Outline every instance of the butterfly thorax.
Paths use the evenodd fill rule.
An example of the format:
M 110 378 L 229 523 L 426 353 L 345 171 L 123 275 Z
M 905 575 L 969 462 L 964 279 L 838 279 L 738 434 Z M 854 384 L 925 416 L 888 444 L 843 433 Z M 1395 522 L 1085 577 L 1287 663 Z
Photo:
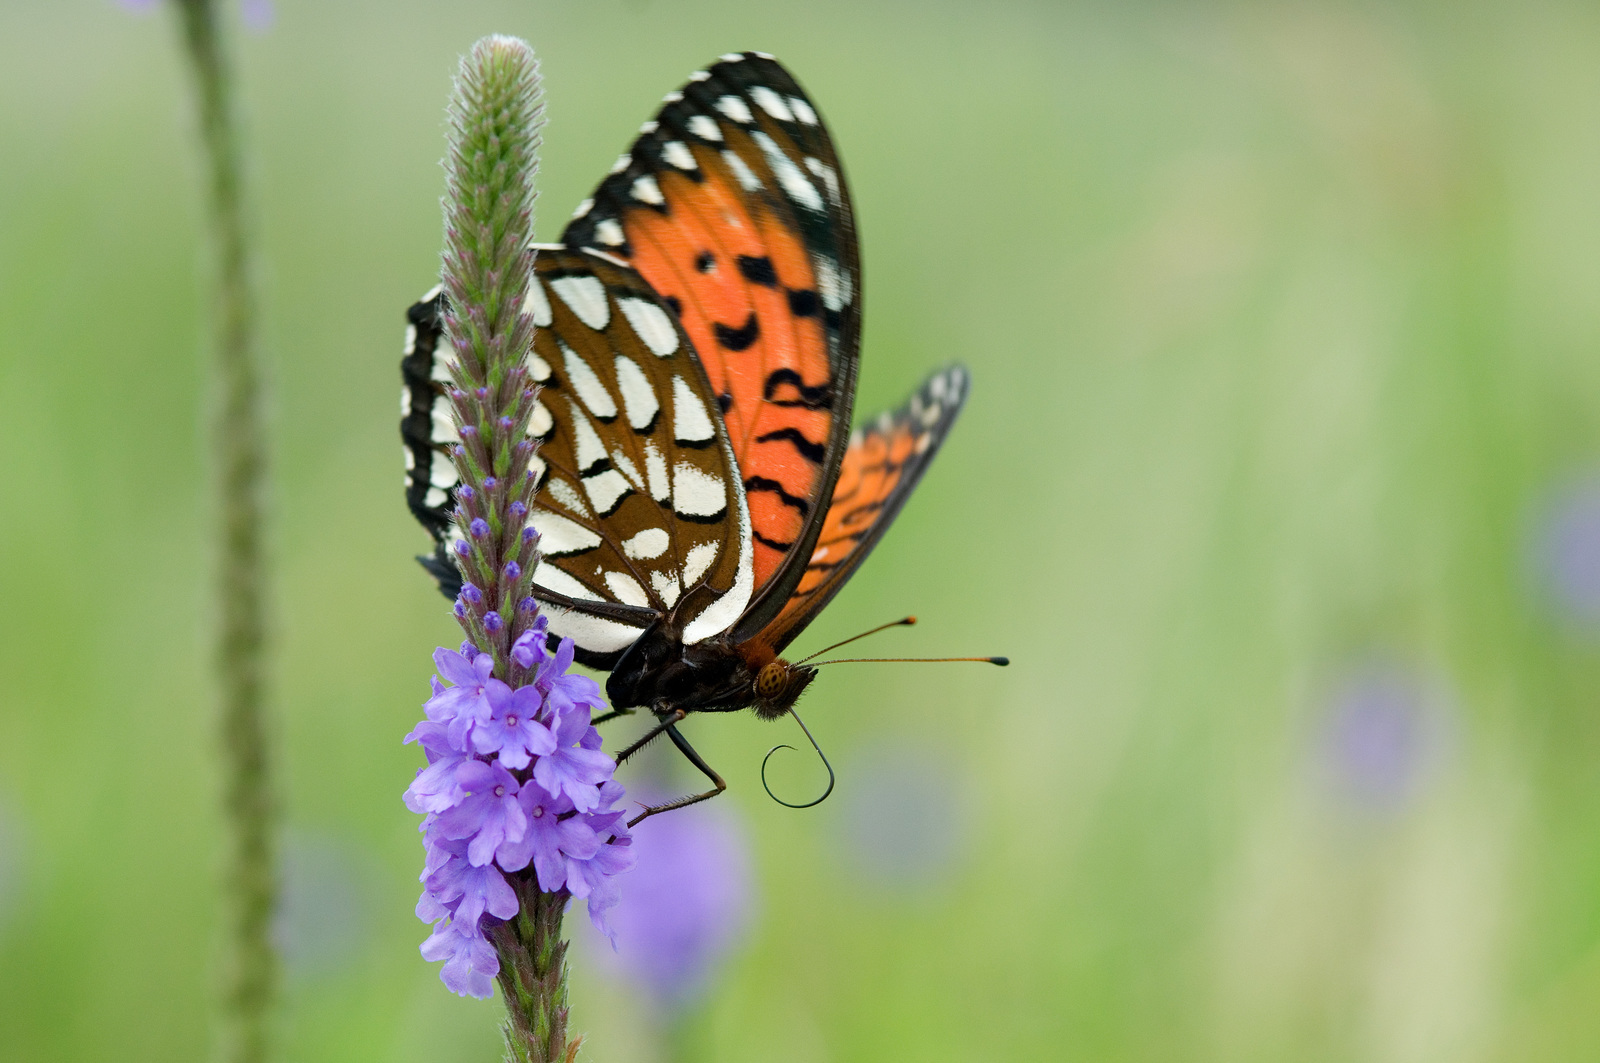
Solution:
M 607 694 L 614 708 L 645 707 L 662 716 L 677 712 L 726 712 L 751 707 L 765 720 L 785 715 L 815 675 L 815 668 L 794 665 L 750 645 L 737 646 L 722 638 L 685 646 L 678 635 L 664 624 L 645 632 L 623 655 L 607 680 Z

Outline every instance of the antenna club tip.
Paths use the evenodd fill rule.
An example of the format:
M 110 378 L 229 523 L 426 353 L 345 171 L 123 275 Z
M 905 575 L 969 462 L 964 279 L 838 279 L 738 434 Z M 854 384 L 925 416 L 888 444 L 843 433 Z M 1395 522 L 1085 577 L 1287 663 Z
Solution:
M 913 615 L 906 617 L 901 623 L 907 626 L 915 625 L 917 622 L 917 617 Z
M 987 658 L 993 664 L 1000 666 L 1007 666 L 1011 663 L 1008 657 L 1000 656 Z

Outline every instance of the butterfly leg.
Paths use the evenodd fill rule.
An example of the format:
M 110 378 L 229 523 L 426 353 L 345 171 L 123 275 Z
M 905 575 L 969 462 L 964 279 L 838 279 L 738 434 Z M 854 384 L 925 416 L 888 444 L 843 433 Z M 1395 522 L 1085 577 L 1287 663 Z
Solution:
M 617 717 L 633 715 L 636 710 L 632 708 L 622 708 L 609 711 L 591 720 L 591 726 L 597 726 Z
M 664 724 L 665 732 L 681 753 L 714 784 L 714 789 L 701 793 L 687 796 L 656 806 L 648 806 L 627 824 L 630 828 L 652 815 L 688 806 L 716 796 L 725 790 L 727 785 L 720 775 L 709 766 L 706 762 L 674 726 L 677 720 Z
M 678 709 L 664 718 L 640 738 L 620 752 L 612 757 L 619 768 L 625 761 L 671 728 L 675 724 L 682 721 L 686 715 L 684 710 Z

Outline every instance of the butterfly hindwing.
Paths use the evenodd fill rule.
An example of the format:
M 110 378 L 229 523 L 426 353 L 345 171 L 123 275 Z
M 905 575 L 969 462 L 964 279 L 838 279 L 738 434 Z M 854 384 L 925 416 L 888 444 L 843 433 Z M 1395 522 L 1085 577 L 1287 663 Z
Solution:
M 714 409 L 716 401 L 680 325 L 652 289 L 627 265 L 606 255 L 558 246 L 537 247 L 533 278 L 523 308 L 537 326 L 528 364 L 530 377 L 542 387 L 528 435 L 540 447 L 532 466 L 540 483 L 531 520 L 541 533 L 542 562 L 535 573 L 535 594 L 546 603 L 553 635 L 573 637 L 583 662 L 604 668 L 649 626 L 661 619 L 691 644 L 725 631 L 744 610 L 753 587 L 749 520 L 730 445 Z M 451 517 L 456 480 L 448 451 L 458 440 L 447 395 L 449 345 L 443 338 L 441 297 L 432 293 L 410 311 L 402 429 L 408 456 L 407 501 L 438 543 L 434 558 L 424 560 L 448 595 L 460 588 L 446 541 L 457 533 Z
M 545 558 L 535 576 L 536 586 L 572 599 L 575 608 L 552 610 L 551 632 L 571 635 L 590 653 L 619 653 L 640 633 L 625 623 L 582 618 L 587 602 L 613 602 L 661 616 L 689 645 L 726 630 L 743 611 L 753 588 L 749 519 L 730 446 L 715 411 L 715 398 L 680 325 L 647 283 L 623 263 L 583 250 L 541 246 L 534 261 L 537 283 L 525 307 L 537 326 L 531 364 L 533 376 L 543 384 L 539 401 L 550 416 L 548 424 L 533 426 L 546 469 L 533 516 Z
M 892 523 L 946 437 L 965 402 L 969 389 L 969 375 L 959 364 L 932 374 L 904 405 L 867 423 L 852 435 L 815 549 L 799 584 L 779 615 L 755 638 L 776 653 L 782 650 L 821 610 L 843 586 Z
M 738 630 L 759 629 L 792 593 L 821 529 L 821 507 L 832 488 L 848 434 L 859 352 L 860 273 L 853 213 L 837 154 L 812 102 L 780 64 L 758 53 L 725 56 L 672 95 L 565 230 L 565 243 L 602 249 L 627 259 L 675 311 L 696 348 L 718 400 L 746 491 L 752 526 L 756 596 Z

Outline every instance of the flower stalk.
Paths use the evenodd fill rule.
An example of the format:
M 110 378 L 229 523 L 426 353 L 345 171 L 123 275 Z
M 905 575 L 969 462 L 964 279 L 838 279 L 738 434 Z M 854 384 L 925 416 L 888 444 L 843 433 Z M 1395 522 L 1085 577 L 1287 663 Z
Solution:
M 208 168 L 209 209 L 214 275 L 213 368 L 216 406 L 210 426 L 216 469 L 218 537 L 216 666 L 223 756 L 223 802 L 227 833 L 225 897 L 228 939 L 223 991 L 223 1058 L 233 1063 L 259 1063 L 269 1056 L 271 1017 L 277 989 L 278 961 L 268 933 L 276 898 L 275 809 L 266 696 L 267 649 L 265 544 L 267 464 L 261 374 L 256 346 L 256 308 L 242 186 L 241 150 L 231 94 L 231 72 L 219 38 L 215 5 L 209 0 L 175 0 L 198 108 L 199 126 Z
M 552 642 L 531 590 L 540 547 L 530 516 L 538 486 L 527 429 L 538 390 L 527 368 L 534 325 L 519 311 L 532 274 L 532 214 L 540 116 L 537 63 L 525 42 L 492 36 L 479 42 L 462 62 L 450 109 L 443 275 L 445 332 L 453 351 L 447 388 L 459 441 L 451 450 L 457 470 L 454 556 L 463 584 L 453 609 L 467 637 L 457 652 L 440 647 L 426 717 L 406 739 L 422 745 L 428 761 L 404 795 L 409 808 L 422 814 L 426 860 L 417 915 L 435 928 L 421 949 L 425 958 L 445 961 L 440 978 L 458 994 L 488 998 L 497 978 L 508 1011 L 504 1031 L 510 1061 L 552 1063 L 575 1058 L 580 1040 L 568 1038 L 566 945 L 560 933 L 568 900 L 585 899 L 592 922 L 609 935 L 604 916 L 620 896 L 614 878 L 633 864 L 625 811 L 613 807 L 624 796 L 591 718 L 604 703 L 593 680 L 569 673 L 575 651 L 570 638 Z

